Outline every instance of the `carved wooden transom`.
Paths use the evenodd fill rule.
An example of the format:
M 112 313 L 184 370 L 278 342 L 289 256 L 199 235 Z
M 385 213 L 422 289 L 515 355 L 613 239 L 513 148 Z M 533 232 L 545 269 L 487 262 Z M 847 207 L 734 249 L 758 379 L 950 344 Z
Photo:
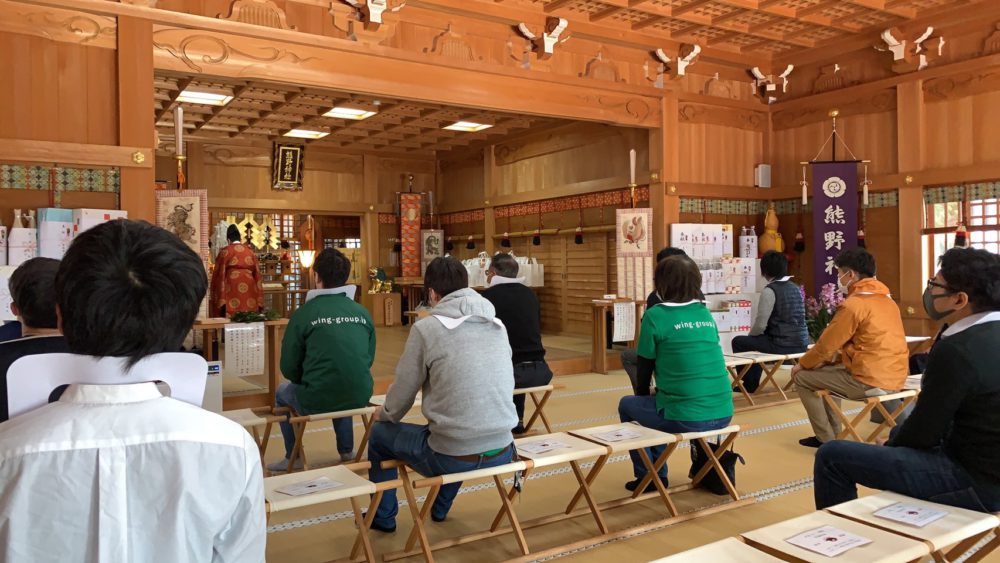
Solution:
M 280 29 L 295 29 L 295 27 L 287 24 L 285 12 L 270 0 L 233 0 L 230 6 L 230 12 L 228 16 L 219 15 L 218 18 L 254 25 L 263 26 Z
M 155 115 L 157 131 L 164 146 L 173 141 L 173 108 L 181 91 L 187 89 L 231 94 L 234 99 L 222 107 L 184 103 L 186 140 L 194 142 L 258 146 L 267 146 L 290 129 L 306 129 L 330 133 L 327 137 L 306 143 L 331 149 L 429 156 L 466 147 L 475 147 L 500 141 L 514 133 L 558 125 L 565 122 L 554 119 L 364 95 L 256 81 L 243 82 L 200 75 L 188 76 L 158 70 L 155 79 Z M 378 112 L 373 116 L 359 122 L 322 115 L 334 107 L 341 105 Z M 494 126 L 479 132 L 444 131 L 442 127 L 457 121 L 471 121 Z

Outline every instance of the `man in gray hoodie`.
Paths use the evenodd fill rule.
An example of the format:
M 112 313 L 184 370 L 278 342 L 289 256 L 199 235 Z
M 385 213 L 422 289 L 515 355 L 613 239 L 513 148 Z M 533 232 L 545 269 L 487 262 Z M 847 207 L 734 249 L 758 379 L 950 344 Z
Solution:
M 370 481 L 380 482 L 396 479 L 397 470 L 381 468 L 382 461 L 399 459 L 426 477 L 503 465 L 510 462 L 514 453 L 511 429 L 517 424 L 517 416 L 510 398 L 514 389 L 512 353 L 505 327 L 496 317 L 493 305 L 468 287 L 468 275 L 464 266 L 453 258 L 437 258 L 427 266 L 425 284 L 433 308 L 430 315 L 414 324 L 397 367 L 395 381 L 388 391 L 384 407 L 377 412 L 369 443 Z M 385 491 L 371 527 L 382 532 L 394 532 L 398 505 L 395 490 Z M 436 522 L 444 521 L 462 483 L 442 486 L 432 508 L 431 517 Z M 428 425 L 400 423 L 421 390 L 422 394 L 422 412 Z

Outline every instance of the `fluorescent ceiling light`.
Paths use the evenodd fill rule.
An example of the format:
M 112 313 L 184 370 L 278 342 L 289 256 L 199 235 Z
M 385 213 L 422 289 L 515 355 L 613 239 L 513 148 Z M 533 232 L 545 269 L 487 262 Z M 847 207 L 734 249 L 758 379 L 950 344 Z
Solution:
M 443 128 L 443 129 L 448 130 L 467 132 L 478 132 L 493 127 L 493 125 L 476 123 L 467 121 L 459 121 Z
M 203 92 L 191 90 L 184 90 L 175 100 L 180 102 L 216 106 L 224 106 L 234 99 L 232 95 L 221 93 Z
M 282 136 L 306 139 L 320 139 L 330 134 L 328 132 L 300 129 L 292 129 L 282 135 Z
M 376 112 L 362 109 L 338 106 L 333 108 L 323 115 L 327 117 L 354 120 L 363 120 L 376 114 Z

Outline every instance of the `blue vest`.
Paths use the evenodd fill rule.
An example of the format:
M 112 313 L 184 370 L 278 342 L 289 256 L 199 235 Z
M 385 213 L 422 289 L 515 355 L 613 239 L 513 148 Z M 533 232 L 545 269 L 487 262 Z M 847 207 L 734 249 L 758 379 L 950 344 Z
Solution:
M 808 330 L 806 326 L 804 301 L 798 286 L 790 281 L 773 281 L 767 286 L 775 293 L 775 305 L 769 318 L 765 333 L 775 345 L 805 351 L 809 342 Z

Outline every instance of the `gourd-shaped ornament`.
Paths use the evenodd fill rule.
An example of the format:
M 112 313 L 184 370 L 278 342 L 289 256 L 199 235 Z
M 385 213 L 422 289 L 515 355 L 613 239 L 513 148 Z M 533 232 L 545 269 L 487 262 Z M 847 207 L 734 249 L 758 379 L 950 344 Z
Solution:
M 784 252 L 784 242 L 778 230 L 779 222 L 774 206 L 773 202 L 769 202 L 764 221 L 765 230 L 764 234 L 759 237 L 759 251 L 761 255 L 772 250 L 780 252 Z

